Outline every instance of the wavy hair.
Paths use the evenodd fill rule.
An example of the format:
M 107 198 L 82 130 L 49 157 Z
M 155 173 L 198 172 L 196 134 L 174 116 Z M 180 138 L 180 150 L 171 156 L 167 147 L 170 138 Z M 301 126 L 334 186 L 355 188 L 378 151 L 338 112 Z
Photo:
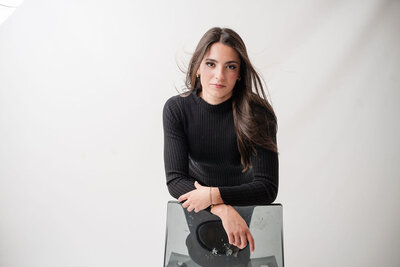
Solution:
M 188 96 L 193 90 L 202 90 L 200 80 L 195 76 L 205 55 L 213 44 L 219 42 L 232 48 L 237 52 L 240 58 L 240 75 L 241 79 L 237 81 L 234 87 L 232 95 L 232 108 L 235 128 L 237 139 L 238 149 L 241 155 L 242 172 L 247 171 L 251 166 L 251 156 L 256 153 L 255 144 L 275 153 L 278 153 L 276 140 L 277 124 L 277 119 L 273 109 L 266 97 L 260 75 L 256 71 L 250 62 L 244 42 L 236 32 L 228 28 L 224 28 L 214 27 L 207 31 L 200 40 L 190 61 L 186 75 L 185 83 Z

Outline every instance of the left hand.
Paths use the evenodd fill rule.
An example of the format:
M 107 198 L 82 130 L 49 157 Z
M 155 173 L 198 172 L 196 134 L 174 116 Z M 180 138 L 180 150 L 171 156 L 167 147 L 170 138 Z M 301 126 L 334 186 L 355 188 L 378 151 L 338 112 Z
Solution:
M 182 207 L 186 208 L 190 212 L 194 210 L 196 213 L 206 208 L 211 205 L 210 200 L 210 196 L 209 187 L 207 187 L 200 185 L 196 180 L 194 184 L 196 188 L 196 189 L 189 192 L 180 196 L 178 199 L 179 202 L 185 201 L 182 205 Z
M 255 246 L 254 239 L 250 231 L 246 222 L 240 215 L 232 206 L 223 204 L 223 205 L 214 206 L 211 210 L 211 213 L 217 215 L 221 220 L 226 233 L 229 239 L 229 243 L 234 245 L 243 250 L 249 243 L 251 252 L 254 252 Z

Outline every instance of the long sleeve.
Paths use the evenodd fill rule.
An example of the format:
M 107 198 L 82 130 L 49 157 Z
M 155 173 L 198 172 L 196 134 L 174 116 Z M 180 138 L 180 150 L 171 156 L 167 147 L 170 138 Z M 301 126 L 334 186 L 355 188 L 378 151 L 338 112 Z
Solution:
M 276 198 L 278 193 L 279 177 L 279 165 L 278 156 L 276 153 L 256 145 L 255 147 L 256 153 L 251 156 L 252 169 L 253 173 L 253 181 L 240 185 L 219 187 L 221 197 L 226 204 L 241 206 L 242 205 L 266 205 L 272 203 Z M 265 115 L 269 117 L 269 124 L 263 124 L 259 131 L 264 131 L 271 137 L 273 142 L 277 145 L 277 125 L 274 121 L 274 117 L 270 113 L 265 113 L 264 109 L 259 109 L 254 114 L 257 119 Z M 260 120 L 260 124 L 264 121 Z
M 278 190 L 278 158 L 277 154 L 259 146 L 255 147 L 257 153 L 251 156 L 252 169 L 243 173 L 238 147 L 232 108 L 232 98 L 216 105 L 211 105 L 206 102 L 193 91 L 190 95 L 183 97 L 179 95 L 172 97 L 165 103 L 163 111 L 164 145 L 164 157 L 166 180 L 169 192 L 173 197 L 178 198 L 179 196 L 195 189 L 194 184 L 195 180 L 206 186 L 219 187 L 221 197 L 226 204 L 241 206 L 248 205 L 263 205 L 272 203 L 276 198 Z M 271 124 L 264 124 L 262 131 L 268 131 L 268 135 L 273 137 L 276 144 L 276 125 L 271 119 Z M 256 112 L 257 115 L 263 113 Z
M 188 147 L 186 137 L 184 132 L 182 114 L 180 109 L 176 103 L 174 98 L 171 98 L 165 103 L 163 111 L 164 146 L 164 163 L 168 189 L 170 194 L 175 198 L 177 198 L 181 195 L 195 189 L 194 184 L 194 180 L 188 176 Z
M 254 179 L 252 182 L 235 186 L 227 186 L 219 187 L 221 197 L 226 204 L 239 206 L 256 205 L 266 205 L 272 203 L 276 198 L 278 191 L 278 171 L 279 167 L 277 154 L 260 147 L 256 147 L 257 154 L 251 157 Z

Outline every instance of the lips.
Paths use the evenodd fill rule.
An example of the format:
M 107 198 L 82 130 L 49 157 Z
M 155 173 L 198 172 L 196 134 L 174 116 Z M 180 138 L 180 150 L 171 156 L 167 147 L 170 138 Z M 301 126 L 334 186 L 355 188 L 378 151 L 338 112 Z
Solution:
M 217 88 L 221 88 L 225 87 L 225 85 L 219 84 L 211 84 L 211 85 L 216 87 Z

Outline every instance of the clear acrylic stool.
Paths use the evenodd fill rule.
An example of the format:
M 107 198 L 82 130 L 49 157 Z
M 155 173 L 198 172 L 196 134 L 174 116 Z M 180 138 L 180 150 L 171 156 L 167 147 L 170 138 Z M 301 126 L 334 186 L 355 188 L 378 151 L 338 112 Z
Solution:
M 274 204 L 263 206 L 258 206 L 234 207 L 247 223 L 255 241 L 255 251 L 251 254 L 248 246 L 241 250 L 235 246 L 229 244 L 227 236 L 222 226 L 221 220 L 216 216 L 207 211 L 193 212 L 187 212 L 178 201 L 169 201 L 167 207 L 167 218 L 166 239 L 164 257 L 164 267 L 221 267 L 225 266 L 234 267 L 284 267 L 283 248 L 282 204 Z

